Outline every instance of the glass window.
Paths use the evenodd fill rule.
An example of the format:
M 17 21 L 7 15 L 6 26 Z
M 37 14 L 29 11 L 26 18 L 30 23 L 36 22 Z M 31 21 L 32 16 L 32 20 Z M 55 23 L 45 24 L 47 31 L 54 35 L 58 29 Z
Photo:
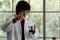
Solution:
M 45 40 L 54 40 L 52 38 L 48 38 Z M 56 40 L 60 40 L 59 38 L 56 38 Z
M 5 38 L 0 38 L 0 40 L 8 40 Z
M 0 0 L 0 11 L 12 11 L 12 0 Z
M 45 6 L 47 7 L 45 9 L 46 9 L 46 11 L 49 11 L 49 13 L 46 13 L 45 17 L 46 16 L 46 22 L 45 23 L 46 23 L 46 40 L 52 40 L 52 37 L 54 37 L 55 36 L 57 39 L 56 40 L 60 40 L 60 13 L 58 13 L 56 11 L 60 11 L 60 0 L 46 0 L 46 3 Z M 31 10 L 32 12 L 30 13 L 30 15 L 29 15 L 30 17 L 33 21 L 36 24 L 39 34 L 39 38 L 38 38 L 39 40 L 43 40 L 43 31 L 44 29 L 43 29 L 43 12 L 40 11 L 43 11 L 43 0 L 24 0 L 27 1 L 28 3 L 30 3 L 31 6 Z M 4 23 L 7 17 L 9 16 L 12 15 L 12 11 L 14 11 L 14 13 L 13 14 L 15 14 L 15 7 L 16 7 L 16 5 L 18 3 L 18 1 L 20 1 L 20 0 L 0 0 L 0 40 L 7 40 L 7 36 L 6 36 L 6 33 L 1 30 L 1 25 Z M 54 13 L 50 13 L 51 11 L 54 11 Z M 3 12 L 3 11 L 6 11 L 6 12 Z M 35 13 L 35 12 L 37 12 Z M 56 12 L 56 13 L 55 12 Z
M 60 0 L 46 0 L 46 11 L 60 11 Z
M 60 23 L 59 24 L 60 20 L 60 13 L 46 13 L 46 37 L 55 37 L 57 37 L 55 38 L 60 37 L 60 25 L 59 27 Z M 52 39 L 53 38 L 51 38 L 51 39 Z
M 43 13 L 30 13 L 30 17 L 36 25 L 37 28 L 39 33 L 39 37 L 43 37 Z
M 12 13 L 7 12 L 9 13 L 4 12 L 0 12 L 0 40 L 6 40 L 7 37 L 5 32 L 2 31 L 1 27 L 5 21 L 7 17 L 11 15 Z
M 30 3 L 31 7 L 31 11 L 42 11 L 43 9 L 43 0 L 24 0 L 27 1 Z
M 19 1 L 21 0 L 13 0 L 13 11 L 15 11 L 16 6 L 18 2 Z
M 38 40 L 43 40 L 43 38 L 38 38 Z M 30 40 L 32 40 L 31 38 Z

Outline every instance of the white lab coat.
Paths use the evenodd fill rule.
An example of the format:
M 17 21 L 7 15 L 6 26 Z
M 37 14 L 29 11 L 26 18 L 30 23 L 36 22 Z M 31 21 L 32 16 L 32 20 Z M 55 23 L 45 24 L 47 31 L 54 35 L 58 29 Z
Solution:
M 15 23 L 12 23 L 12 21 L 11 21 L 14 18 L 14 16 L 10 16 L 9 18 L 7 18 L 6 22 L 2 25 L 2 29 L 4 32 L 7 32 L 7 40 L 21 40 L 21 23 L 20 23 L 20 20 Z M 29 40 L 30 36 L 33 40 L 37 40 L 37 36 L 36 33 L 33 35 L 32 33 L 29 33 L 29 29 L 31 29 L 28 27 L 33 26 L 34 24 L 30 18 L 25 18 L 25 24 L 24 24 L 24 34 L 25 34 L 25 40 Z M 3 29 L 4 27 L 6 27 L 5 29 Z M 6 27 L 7 26 L 7 27 Z

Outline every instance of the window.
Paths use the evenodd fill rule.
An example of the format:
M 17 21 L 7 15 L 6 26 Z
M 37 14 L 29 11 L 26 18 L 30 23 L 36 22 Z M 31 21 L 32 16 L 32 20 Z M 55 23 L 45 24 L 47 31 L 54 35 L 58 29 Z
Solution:
M 60 1 L 58 0 L 46 0 L 46 11 L 60 11 L 60 3 L 59 5 Z
M 0 11 L 12 11 L 12 0 L 0 0 Z
M 19 0 L 12 0 L 13 2 L 12 1 L 13 4 L 12 5 L 13 9 L 12 7 L 13 11 L 15 11 L 15 7 L 16 7 L 18 1 L 21 1 Z
M 0 12 L 0 40 L 6 40 L 7 38 L 7 37 L 6 33 L 1 30 L 1 25 L 5 22 L 6 18 L 12 14 L 13 13 L 5 12 Z
M 43 3 L 44 0 L 23 0 L 26 1 L 31 5 L 31 11 L 29 15 L 29 16 L 33 21 L 36 25 L 39 32 L 38 40 L 39 38 L 39 40 L 43 40 L 43 38 L 44 40 L 51 40 L 53 39 L 51 38 L 55 36 L 57 39 L 55 40 L 60 40 L 60 0 L 45 0 L 45 5 L 44 3 L 45 7 L 45 12 L 46 10 L 45 15 L 45 19 L 42 18 L 44 18 L 43 11 L 44 10 L 43 8 L 44 6 L 43 5 L 44 1 Z M 5 21 L 7 17 L 15 13 L 15 8 L 18 1 L 21 1 L 19 0 L 0 0 L 0 40 L 7 40 L 7 38 L 6 33 L 5 33 L 1 30 L 1 26 Z M 44 26 L 43 25 L 44 22 L 42 21 L 45 20 L 45 25 L 47 26 Z M 44 35 L 46 36 L 45 37 L 45 39 L 44 39 Z M 45 34 L 44 34 L 44 31 L 45 30 Z M 44 27 L 46 28 L 44 30 Z
M 60 25 L 59 23 L 60 19 L 60 13 L 46 13 L 46 37 L 50 37 L 49 40 L 53 39 L 52 38 L 52 37 L 56 37 L 56 40 L 58 40 L 60 36 L 59 30 L 60 32 L 59 26 L 60 28 L 59 24 Z M 48 40 L 48 38 L 46 39 Z
M 43 9 L 43 0 L 24 0 L 28 2 L 29 2 L 31 6 L 31 10 L 30 17 L 36 25 L 37 28 L 39 33 L 38 39 L 41 40 L 43 40 L 43 11 L 42 13 Z
M 31 7 L 31 11 L 43 11 L 43 0 L 24 0 L 27 1 L 30 3 Z
M 60 34 L 59 29 L 60 31 L 60 25 L 59 27 L 60 23 L 59 25 L 60 21 L 60 0 L 46 0 L 46 5 L 45 3 L 46 9 L 45 7 L 46 14 L 45 12 L 46 19 L 45 17 L 46 21 L 45 19 L 46 28 L 45 26 L 46 32 L 45 31 L 46 34 L 46 40 L 52 40 L 52 37 L 56 37 L 56 40 L 60 40 Z
M 33 21 L 33 23 L 34 21 L 37 29 L 38 29 L 39 35 L 38 37 L 43 37 L 43 13 L 30 13 L 30 17 Z

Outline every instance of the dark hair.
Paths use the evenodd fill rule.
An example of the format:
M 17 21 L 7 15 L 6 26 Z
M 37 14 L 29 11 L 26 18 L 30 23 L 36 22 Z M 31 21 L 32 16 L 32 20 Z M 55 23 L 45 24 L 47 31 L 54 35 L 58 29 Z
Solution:
M 29 10 L 30 12 L 30 7 L 29 3 L 28 3 L 25 1 L 19 1 L 16 6 L 16 13 L 18 16 L 19 12 Z

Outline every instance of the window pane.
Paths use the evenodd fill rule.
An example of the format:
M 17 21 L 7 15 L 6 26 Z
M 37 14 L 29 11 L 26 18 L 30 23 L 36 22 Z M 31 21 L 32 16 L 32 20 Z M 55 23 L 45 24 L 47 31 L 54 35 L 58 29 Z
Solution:
M 59 11 L 60 9 L 60 0 L 46 0 L 46 11 Z
M 37 28 L 39 33 L 39 37 L 43 37 L 43 13 L 30 13 L 30 17 L 36 25 Z
M 12 0 L 0 0 L 0 11 L 12 11 Z
M 43 0 L 30 0 L 31 10 L 32 11 L 42 11 L 43 9 Z M 29 0 L 24 0 L 27 1 L 29 2 Z
M 43 40 L 43 38 L 38 38 L 38 40 Z M 31 38 L 30 40 L 32 40 Z
M 15 11 L 16 6 L 18 2 L 19 1 L 21 0 L 13 0 L 13 10 Z
M 54 40 L 52 38 L 48 38 L 45 40 Z M 60 40 L 60 38 L 56 38 L 56 40 Z
M 55 37 L 53 36 L 58 37 L 60 37 L 60 33 L 59 30 L 60 32 L 60 28 L 59 24 L 60 20 L 59 21 L 60 17 L 60 13 L 46 13 L 46 37 Z
M 3 38 L 3 39 L 1 37 L 7 37 L 5 32 L 2 31 L 1 26 L 5 21 L 7 17 L 11 15 L 12 13 L 7 12 L 9 13 L 4 12 L 0 12 L 0 39 L 1 40 L 5 40 L 7 38 Z
M 29 2 L 31 0 L 23 0 Z
M 0 38 L 0 40 L 8 40 L 5 38 Z

